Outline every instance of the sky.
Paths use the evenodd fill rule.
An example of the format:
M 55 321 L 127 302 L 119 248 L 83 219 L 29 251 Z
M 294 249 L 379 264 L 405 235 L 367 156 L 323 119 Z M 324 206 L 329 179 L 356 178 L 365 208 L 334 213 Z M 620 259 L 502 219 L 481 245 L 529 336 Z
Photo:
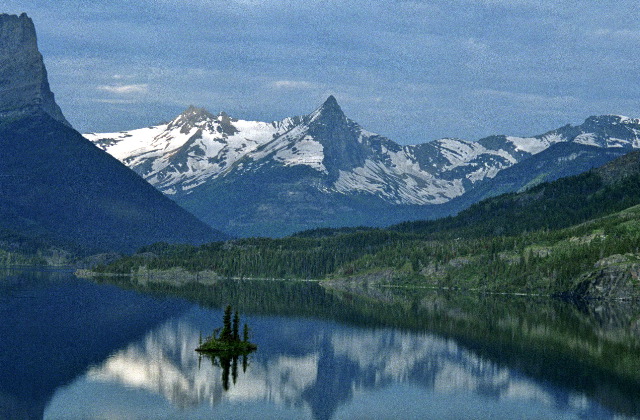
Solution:
M 269 121 L 310 113 L 332 93 L 348 116 L 365 128 L 403 144 L 415 144 L 446 137 L 476 140 L 496 133 L 523 136 L 540 134 L 569 123 L 579 124 L 590 115 L 613 114 L 640 117 L 640 9 L 636 0 L 143 0 L 113 0 L 106 2 L 71 0 L 4 0 L 0 13 L 27 13 L 34 21 L 53 92 L 67 119 L 81 132 L 110 132 L 144 127 L 172 119 L 190 105 L 204 107 L 215 113 L 223 111 L 236 118 Z

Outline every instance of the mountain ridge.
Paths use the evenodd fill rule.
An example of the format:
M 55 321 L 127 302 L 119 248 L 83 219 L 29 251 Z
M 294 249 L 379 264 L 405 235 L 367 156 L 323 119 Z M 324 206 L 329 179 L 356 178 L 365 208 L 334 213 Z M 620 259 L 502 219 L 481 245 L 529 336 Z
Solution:
M 224 277 L 245 276 L 328 280 L 331 284 L 349 288 L 381 284 L 400 284 L 449 290 L 461 289 L 481 293 L 549 295 L 571 299 L 639 300 L 640 296 L 638 285 L 640 262 L 638 243 L 640 236 L 640 151 L 634 151 L 595 169 L 576 175 L 541 184 L 522 193 L 509 193 L 481 201 L 456 216 L 432 221 L 407 222 L 384 229 L 318 229 L 279 239 L 248 238 L 235 240 L 213 246 L 181 247 L 159 245 L 145 248 L 140 255 L 133 255 L 99 268 L 99 272 L 135 274 L 140 266 L 152 271 L 180 267 L 194 271 L 203 270 Z M 153 252 L 154 258 L 147 258 L 145 252 Z
M 429 219 L 456 213 L 472 203 L 500 192 L 507 192 L 537 182 L 554 180 L 554 172 L 563 176 L 576 174 L 621 155 L 610 150 L 628 151 L 640 147 L 640 119 L 611 115 L 588 117 L 580 126 L 567 125 L 536 136 L 520 137 L 501 135 L 491 136 L 472 142 L 460 139 L 447 138 L 415 145 L 400 145 L 385 137 L 368 131 L 346 116 L 334 96 L 329 96 L 322 104 L 309 114 L 268 123 L 235 119 L 223 113 L 216 116 L 205 110 L 199 111 L 200 119 L 185 123 L 185 113 L 195 113 L 193 106 L 167 124 L 116 133 L 92 133 L 84 135 L 99 147 L 118 158 L 166 194 L 208 223 L 239 235 L 285 235 L 293 233 L 292 225 L 303 229 L 364 224 L 375 226 L 390 225 L 404 220 Z M 567 158 L 558 172 L 538 170 L 523 174 L 524 182 L 501 181 L 500 172 L 515 166 L 549 149 L 549 162 Z M 581 156 L 574 166 L 570 152 L 565 156 L 552 146 L 561 143 L 575 144 Z M 285 216 L 280 234 L 271 219 Z M 213 201 L 219 199 L 236 209 L 232 212 Z M 268 224 L 275 228 L 260 229 Z M 253 203 L 246 197 L 256 197 Z

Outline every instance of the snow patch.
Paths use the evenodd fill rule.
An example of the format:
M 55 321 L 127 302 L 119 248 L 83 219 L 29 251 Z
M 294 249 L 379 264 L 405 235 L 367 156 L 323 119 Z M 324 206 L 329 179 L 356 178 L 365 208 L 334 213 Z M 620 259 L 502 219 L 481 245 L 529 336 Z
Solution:
M 546 141 L 533 137 L 524 138 L 520 137 L 510 137 L 510 136 L 505 139 L 510 142 L 514 145 L 516 151 L 520 151 L 532 154 L 536 154 L 546 149 L 550 145 Z
M 577 136 L 576 136 L 573 142 L 579 144 L 601 147 L 601 145 L 597 140 L 597 138 L 595 134 L 591 133 L 583 133 Z
M 308 136 L 296 142 L 294 146 L 281 149 L 274 155 L 274 160 L 280 162 L 286 166 L 305 165 L 322 172 L 326 172 L 326 169 L 322 162 L 324 158 L 323 147 L 321 143 L 314 140 L 311 136 Z

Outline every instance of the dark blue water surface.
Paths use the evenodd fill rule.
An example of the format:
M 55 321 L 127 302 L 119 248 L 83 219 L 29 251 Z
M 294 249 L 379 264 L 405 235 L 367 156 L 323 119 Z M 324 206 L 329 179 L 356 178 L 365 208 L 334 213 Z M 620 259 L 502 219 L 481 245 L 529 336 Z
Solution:
M 291 419 L 448 418 L 526 418 L 537 419 L 637 417 L 639 413 L 640 391 L 637 372 L 624 372 L 636 368 L 637 318 L 625 310 L 605 317 L 601 311 L 556 305 L 525 308 L 521 305 L 458 303 L 442 298 L 382 293 L 367 294 L 327 290 L 316 284 L 231 282 L 206 287 L 186 286 L 171 288 L 150 285 L 96 283 L 78 279 L 68 272 L 6 271 L 0 277 L 0 418 L 92 419 L 257 418 Z M 226 302 L 240 307 L 259 351 L 226 367 L 194 351 L 201 337 L 219 325 Z M 478 321 L 484 317 L 492 318 L 489 327 Z

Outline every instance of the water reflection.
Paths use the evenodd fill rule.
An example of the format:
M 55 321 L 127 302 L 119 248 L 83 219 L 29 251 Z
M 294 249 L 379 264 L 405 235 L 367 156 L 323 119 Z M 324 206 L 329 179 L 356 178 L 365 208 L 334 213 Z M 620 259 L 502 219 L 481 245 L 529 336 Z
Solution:
M 214 367 L 220 367 L 222 371 L 221 380 L 224 391 L 228 391 L 230 387 L 230 373 L 233 385 L 236 385 L 238 377 L 238 361 L 241 360 L 242 366 L 242 372 L 245 373 L 248 366 L 248 354 L 241 355 L 219 354 L 199 354 L 199 366 L 201 366 L 202 360 L 203 358 L 208 360 Z
M 174 299 L 154 298 L 108 285 L 100 286 L 76 279 L 69 271 L 60 270 L 48 271 L 3 270 L 0 280 L 0 418 L 42 418 L 45 407 L 59 387 L 63 386 L 86 372 L 88 366 L 104 361 L 109 354 L 144 335 L 148 330 L 181 313 L 191 306 L 185 302 Z
M 640 387 L 640 309 L 631 304 L 603 303 L 578 306 L 548 299 L 472 296 L 457 293 L 445 294 L 422 290 L 382 289 L 359 285 L 333 285 L 328 289 L 309 283 L 234 281 L 217 283 L 214 288 L 194 284 L 178 287 L 167 284 L 139 284 L 134 280 L 120 286 L 183 296 L 205 307 L 218 308 L 230 303 L 247 313 L 284 317 L 259 344 L 263 358 L 268 354 L 282 354 L 283 348 L 299 357 L 306 355 L 318 360 L 315 369 L 305 369 L 302 378 L 315 378 L 304 388 L 302 400 L 316 418 L 327 418 L 345 400 L 352 407 L 360 394 L 353 390 L 395 389 L 401 383 L 426 389 L 432 394 L 443 395 L 448 388 L 452 396 L 461 391 L 482 395 L 484 405 L 490 396 L 501 404 L 511 396 L 528 395 L 530 401 L 551 401 L 551 405 L 572 410 L 577 407 L 591 412 L 598 411 L 601 404 L 616 413 L 627 416 L 640 416 L 640 399 L 637 392 Z M 467 363 L 456 368 L 428 369 L 421 374 L 406 368 L 403 375 L 389 375 L 390 367 L 361 363 L 376 356 L 386 360 L 394 360 L 396 370 L 413 359 L 406 354 L 389 359 L 390 355 L 398 354 L 391 344 L 399 342 L 399 333 L 414 337 L 426 334 L 430 341 L 444 340 L 467 354 Z M 380 343 L 371 337 L 365 340 L 359 358 L 351 357 L 366 328 L 378 334 L 381 328 L 389 330 Z M 477 360 L 492 368 L 477 375 L 459 375 L 450 372 L 472 372 L 470 360 Z M 359 334 L 348 332 L 340 346 L 338 330 L 352 328 L 345 325 L 352 325 Z M 432 352 L 422 358 L 427 364 L 438 365 L 438 354 Z M 321 325 L 292 322 L 301 318 L 327 320 Z M 478 380 L 494 370 L 500 370 L 490 382 Z M 497 378 L 508 374 L 509 380 L 501 383 Z M 514 377 L 530 381 L 513 382 Z M 399 347 L 406 350 L 406 343 Z
M 209 363 L 193 350 L 198 346 L 202 322 L 212 318 L 210 312 L 194 309 L 186 316 L 170 321 L 150 332 L 142 339 L 113 354 L 103 363 L 89 369 L 85 376 L 77 381 L 69 392 L 78 395 L 92 382 L 119 384 L 125 389 L 142 390 L 162 396 L 168 404 L 166 408 L 175 417 L 189 417 L 207 408 L 213 415 L 226 407 L 268 404 L 284 408 L 299 418 L 330 419 L 343 412 L 350 412 L 352 401 L 370 400 L 369 404 L 380 405 L 378 391 L 391 390 L 391 399 L 413 407 L 413 413 L 423 418 L 430 418 L 430 403 L 453 397 L 460 406 L 482 403 L 500 413 L 503 407 L 516 405 L 530 415 L 539 418 L 583 417 L 592 418 L 609 416 L 607 411 L 583 394 L 531 379 L 517 370 L 492 361 L 460 346 L 455 341 L 431 335 L 388 328 L 376 329 L 352 327 L 317 320 L 265 317 L 250 320 L 252 324 L 259 325 L 260 334 L 256 341 L 260 349 L 246 364 L 237 359 L 225 358 Z M 422 400 L 407 398 L 403 391 L 404 384 L 420 390 Z M 302 331 L 309 333 L 308 340 L 313 347 L 290 340 Z M 53 400 L 51 413 L 66 414 L 58 411 L 62 405 Z M 120 404 L 131 405 L 132 394 L 125 394 Z M 277 345 L 262 345 L 271 338 L 277 340 Z M 66 401 L 63 395 L 59 395 L 60 401 Z
M 68 274 L 57 276 L 38 275 L 11 277 L 0 283 L 0 366 L 0 418 L 303 418 L 326 419 L 359 418 L 513 418 L 605 418 L 640 415 L 640 310 L 632 305 L 571 305 L 560 302 L 434 294 L 403 290 L 384 290 L 361 288 L 325 289 L 316 284 L 273 282 L 222 282 L 212 287 L 193 285 L 140 285 L 120 279 L 118 286 L 94 284 L 69 278 Z M 247 315 L 258 351 L 245 359 L 204 359 L 196 352 L 201 336 L 219 322 L 223 307 L 230 303 Z

